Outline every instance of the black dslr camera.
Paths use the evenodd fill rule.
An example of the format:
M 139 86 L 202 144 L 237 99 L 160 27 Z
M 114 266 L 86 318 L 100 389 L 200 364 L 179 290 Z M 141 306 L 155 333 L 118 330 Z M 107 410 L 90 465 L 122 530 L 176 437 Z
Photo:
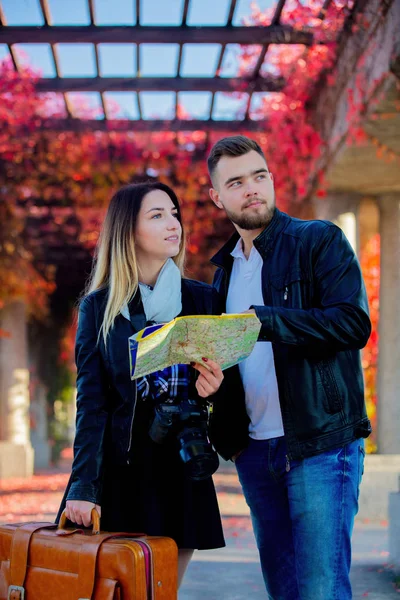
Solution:
M 149 431 L 150 438 L 157 444 L 162 444 L 168 438 L 175 434 L 180 446 L 180 456 L 184 463 L 187 475 L 190 479 L 198 481 L 208 478 L 216 471 L 219 465 L 218 456 L 210 444 L 207 433 L 208 408 L 193 400 L 183 401 L 178 405 L 163 403 L 156 405 L 154 419 Z

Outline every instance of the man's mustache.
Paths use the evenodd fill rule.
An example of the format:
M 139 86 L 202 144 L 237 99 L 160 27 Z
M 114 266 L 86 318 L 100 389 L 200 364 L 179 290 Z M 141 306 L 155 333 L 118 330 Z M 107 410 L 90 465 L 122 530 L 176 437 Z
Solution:
M 263 199 L 259 197 L 255 197 L 250 200 L 244 205 L 242 206 L 242 210 L 246 208 L 252 204 L 252 203 L 256 201 L 261 203 L 263 204 L 267 204 L 267 202 Z

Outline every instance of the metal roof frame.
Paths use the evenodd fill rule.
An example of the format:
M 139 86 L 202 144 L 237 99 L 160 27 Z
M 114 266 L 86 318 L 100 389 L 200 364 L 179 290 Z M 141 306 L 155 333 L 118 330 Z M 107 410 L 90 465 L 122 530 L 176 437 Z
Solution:
M 252 120 L 249 115 L 253 92 L 278 92 L 284 90 L 285 80 L 281 77 L 259 75 L 271 44 L 301 44 L 306 48 L 313 44 L 313 32 L 308 30 L 298 30 L 281 23 L 281 16 L 286 0 L 279 0 L 270 26 L 232 26 L 237 0 L 231 0 L 226 26 L 188 26 L 186 22 L 191 0 L 185 0 L 182 11 L 181 26 L 145 26 L 140 24 L 140 0 L 136 0 L 136 25 L 96 26 L 94 0 L 87 0 L 91 24 L 83 26 L 57 26 L 51 24 L 51 14 L 47 0 L 39 0 L 44 22 L 44 26 L 8 26 L 0 4 L 0 43 L 7 44 L 15 69 L 18 70 L 18 62 L 13 45 L 23 43 L 50 43 L 56 74 L 56 78 L 41 78 L 36 86 L 39 92 L 54 92 L 63 94 L 67 119 L 48 119 L 44 127 L 49 128 L 79 131 L 85 128 L 92 130 L 144 131 L 171 130 L 175 131 L 204 130 L 246 130 L 250 131 L 265 130 L 266 120 Z M 98 43 L 132 43 L 137 45 L 136 60 L 137 73 L 140 73 L 140 56 L 139 47 L 141 43 L 179 44 L 179 50 L 176 77 L 103 77 L 99 76 L 82 78 L 62 77 L 55 47 L 59 43 L 90 43 L 94 45 L 97 73 L 100 73 Z M 173 120 L 143 119 L 140 95 L 137 95 L 139 114 L 139 120 L 108 119 L 104 93 L 115 91 L 170 91 L 175 93 L 175 114 Z M 181 70 L 183 45 L 188 43 L 204 44 L 217 43 L 222 46 L 214 77 L 182 77 Z M 219 75 L 227 44 L 260 45 L 261 49 L 253 72 L 247 77 L 226 78 Z M 208 91 L 212 94 L 208 118 L 204 120 L 178 119 L 178 93 L 182 91 Z M 212 119 L 216 92 L 239 93 L 248 93 L 248 98 L 244 119 L 229 121 Z M 72 116 L 66 92 L 99 92 L 105 119 L 81 119 Z

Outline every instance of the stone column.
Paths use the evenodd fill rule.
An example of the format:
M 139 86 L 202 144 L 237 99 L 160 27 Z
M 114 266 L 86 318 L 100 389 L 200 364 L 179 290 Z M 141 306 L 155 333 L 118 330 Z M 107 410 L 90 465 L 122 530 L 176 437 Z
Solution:
M 362 198 L 358 207 L 357 218 L 359 234 L 359 248 L 361 255 L 372 238 L 379 233 L 379 208 L 376 197 L 368 196 Z
M 332 221 L 342 229 L 353 248 L 357 254 L 359 245 L 359 240 L 358 221 L 357 216 L 360 199 L 359 195 L 350 193 L 346 193 L 330 192 L 325 199 L 315 199 L 313 203 L 315 211 L 316 218 L 319 219 Z
M 357 218 L 355 212 L 345 212 L 347 213 L 342 213 L 334 220 L 335 224 L 339 226 L 343 231 L 345 235 L 350 243 L 355 253 L 359 252 L 358 251 L 358 236 Z
M 380 302 L 378 379 L 378 451 L 382 454 L 400 454 L 400 301 L 400 195 L 389 195 L 379 198 L 380 214 L 381 256 Z
M 47 397 L 47 388 L 38 378 L 31 390 L 30 413 L 31 425 L 30 438 L 32 446 L 34 450 L 34 470 L 48 468 L 50 464 L 50 447 L 48 437 L 48 427 L 47 404 L 46 395 Z
M 14 301 L 3 308 L 0 312 L 0 328 L 10 333 L 10 337 L 0 338 L 0 478 L 30 476 L 33 471 L 33 453 L 29 433 L 29 378 L 27 344 L 27 328 L 25 304 L 21 301 Z

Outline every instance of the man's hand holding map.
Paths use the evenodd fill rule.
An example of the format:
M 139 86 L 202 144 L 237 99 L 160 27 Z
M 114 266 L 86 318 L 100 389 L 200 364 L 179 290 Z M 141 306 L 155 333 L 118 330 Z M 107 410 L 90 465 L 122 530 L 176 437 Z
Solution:
M 202 357 L 206 357 L 218 362 L 223 370 L 247 358 L 252 351 L 259 335 L 261 325 L 255 314 L 243 313 L 217 316 L 194 316 L 178 317 L 169 323 L 147 327 L 133 336 L 129 338 L 130 366 L 131 379 L 135 379 L 165 368 L 174 364 L 188 364 L 192 362 L 202 362 Z

